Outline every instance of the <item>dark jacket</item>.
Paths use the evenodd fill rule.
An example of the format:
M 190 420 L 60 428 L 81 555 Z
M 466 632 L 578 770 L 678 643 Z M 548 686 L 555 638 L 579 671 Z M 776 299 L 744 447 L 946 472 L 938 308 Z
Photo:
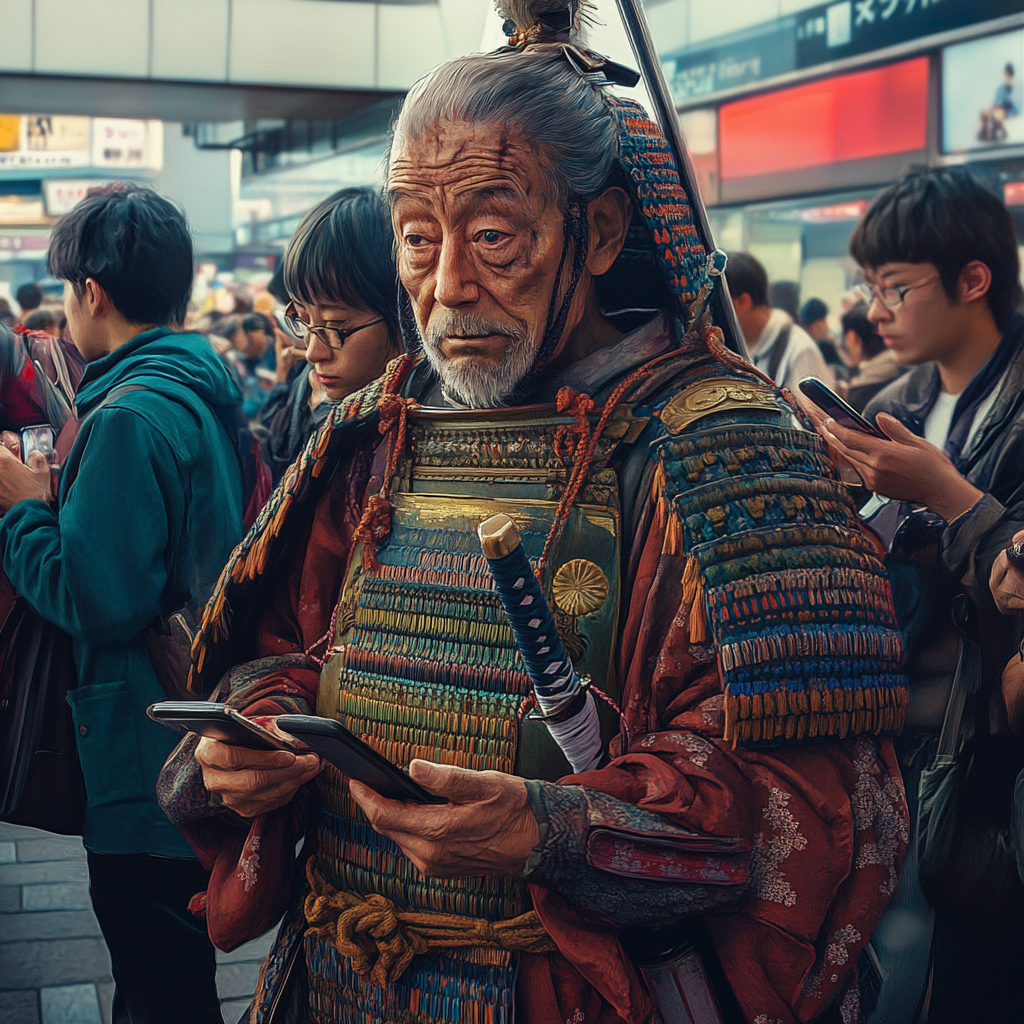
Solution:
M 893 547 L 918 548 L 910 557 L 922 578 L 906 605 L 915 607 L 909 670 L 911 699 L 908 727 L 939 728 L 957 662 L 958 636 L 951 625 L 950 602 L 957 591 L 968 594 L 974 606 L 983 659 L 983 684 L 990 693 L 998 690 L 1001 672 L 1016 647 L 1014 619 L 998 614 L 987 583 L 993 562 L 1017 531 L 1024 529 L 1024 343 L 1020 343 L 997 389 L 995 401 L 962 453 L 961 473 L 985 494 L 972 511 L 934 534 L 934 543 L 913 544 L 906 529 L 897 534 Z M 880 411 L 892 412 L 918 435 L 923 435 L 923 422 L 938 390 L 938 367 L 930 362 L 915 368 L 886 387 L 864 410 L 869 421 Z M 1009 329 L 1023 330 L 1018 316 Z
M 176 741 L 176 735 L 146 718 L 146 706 L 165 697 L 148 658 L 142 634 L 156 616 L 206 598 L 241 533 L 241 472 L 235 449 L 220 418 L 241 400 L 226 369 L 204 337 L 159 328 L 143 333 L 87 368 L 76 398 L 82 428 L 61 472 L 58 511 L 39 501 L 19 502 L 0 522 L 4 572 L 35 611 L 73 636 L 79 686 L 69 694 L 88 795 L 84 837 L 86 848 L 99 853 L 145 853 L 168 857 L 190 857 L 193 852 L 157 807 L 154 790 L 156 777 Z M 137 387 L 102 404 L 110 394 L 128 385 Z
M 288 382 L 275 384 L 259 413 L 258 421 L 253 427 L 253 433 L 259 439 L 265 460 L 271 468 L 274 485 L 278 484 L 284 472 L 299 455 L 316 426 L 320 424 L 333 404 L 326 399 L 313 411 L 309 404 L 312 388 L 309 378 L 310 366 L 303 360 L 291 369 Z

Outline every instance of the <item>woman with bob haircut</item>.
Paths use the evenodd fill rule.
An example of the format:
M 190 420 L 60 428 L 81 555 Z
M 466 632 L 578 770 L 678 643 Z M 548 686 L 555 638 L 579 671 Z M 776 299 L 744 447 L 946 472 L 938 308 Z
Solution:
M 285 315 L 291 338 L 277 327 L 278 381 L 261 410 L 257 432 L 276 483 L 301 451 L 313 430 L 325 417 L 330 406 L 378 377 L 400 349 L 393 231 L 387 208 L 379 193 L 369 188 L 346 188 L 335 193 L 308 211 L 293 236 L 283 263 L 283 283 L 289 299 Z

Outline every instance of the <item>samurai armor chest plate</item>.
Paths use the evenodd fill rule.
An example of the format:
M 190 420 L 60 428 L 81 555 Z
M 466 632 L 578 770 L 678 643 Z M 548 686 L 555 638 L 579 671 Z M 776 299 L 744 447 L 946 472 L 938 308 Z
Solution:
M 376 550 L 378 569 L 364 570 L 361 547 L 354 551 L 342 591 L 332 647 L 321 677 L 317 714 L 338 719 L 396 764 L 406 768 L 413 758 L 552 779 L 572 772 L 544 725 L 519 715 L 531 687 L 477 538 L 478 523 L 500 511 L 512 516 L 522 533 L 527 554 L 536 564 L 555 518 L 558 501 L 572 465 L 564 441 L 574 422 L 548 406 L 485 414 L 423 410 L 409 416 L 410 444 L 392 487 L 391 535 Z M 613 660 L 619 601 L 620 516 L 617 477 L 606 465 L 619 442 L 638 433 L 638 421 L 622 406 L 600 440 L 589 479 L 549 558 L 546 591 L 566 646 L 580 671 L 609 693 L 614 689 Z M 321 811 L 318 864 L 337 888 L 384 895 L 399 907 L 505 920 L 528 910 L 523 884 L 506 878 L 423 879 L 393 843 L 371 830 L 350 798 L 346 779 L 329 767 L 318 777 Z M 513 953 L 460 950 L 456 958 L 483 967 L 508 965 Z

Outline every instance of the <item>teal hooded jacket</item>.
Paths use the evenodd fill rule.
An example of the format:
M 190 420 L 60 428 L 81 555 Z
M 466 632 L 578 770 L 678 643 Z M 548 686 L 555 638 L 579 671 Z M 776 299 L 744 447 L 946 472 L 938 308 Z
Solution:
M 0 522 L 4 572 L 29 605 L 41 616 L 73 636 L 79 686 L 69 693 L 88 798 L 83 839 L 88 850 L 99 853 L 192 857 L 193 851 L 155 803 L 155 780 L 178 737 L 146 717 L 145 707 L 165 697 L 148 657 L 142 633 L 155 617 L 206 599 L 242 531 L 242 477 L 236 451 L 221 416 L 229 419 L 242 397 L 226 368 L 204 337 L 157 328 L 141 334 L 87 368 L 76 397 L 81 430 L 61 472 L 57 511 L 41 501 L 20 501 Z

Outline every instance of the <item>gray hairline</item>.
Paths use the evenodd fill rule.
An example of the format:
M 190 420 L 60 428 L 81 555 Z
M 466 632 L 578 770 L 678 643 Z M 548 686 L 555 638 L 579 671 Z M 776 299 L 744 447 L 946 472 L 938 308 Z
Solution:
M 549 194 L 554 196 L 560 208 L 564 210 L 569 200 L 569 191 L 554 171 L 555 159 L 549 148 L 526 130 L 525 135 L 538 149 L 543 151 L 543 158 L 537 160 L 536 165 L 543 175 L 549 190 Z M 468 118 L 439 118 L 429 124 L 423 123 L 415 133 L 403 133 L 403 138 L 421 138 L 432 128 L 445 124 L 470 123 L 491 126 L 497 129 L 514 127 L 496 117 L 479 119 L 472 121 Z M 391 189 L 387 183 L 390 175 L 391 159 L 395 144 L 400 139 L 394 131 L 388 141 L 388 146 L 384 156 L 386 177 L 382 189 L 382 195 L 392 210 L 399 194 L 403 192 L 401 188 Z M 599 194 L 605 186 L 594 194 Z
M 507 91 L 498 90 L 492 110 L 473 116 L 479 104 L 479 89 L 515 73 L 515 66 L 506 64 L 507 55 L 473 54 L 444 64 L 414 84 L 394 122 L 386 156 L 389 173 L 396 140 L 421 137 L 433 127 L 447 123 L 478 123 L 521 133 L 545 155 L 539 165 L 559 206 L 564 209 L 572 193 L 591 199 L 607 187 L 616 163 L 617 130 L 598 90 L 588 83 L 585 88 L 594 92 L 577 92 L 573 85 L 584 86 L 574 71 L 565 92 L 537 89 L 538 77 L 548 75 L 550 81 L 561 77 L 567 66 L 555 55 L 532 55 L 524 65 L 525 108 L 516 105 Z M 559 143 L 558 131 L 531 130 L 531 123 L 544 126 L 553 121 L 569 133 L 574 126 L 587 137 L 581 147 L 582 157 Z M 385 182 L 384 195 L 392 205 L 393 194 Z M 594 120 L 594 106 L 601 107 L 601 122 Z M 600 180 L 588 167 L 601 170 Z M 598 127 L 604 121 L 605 131 Z M 588 146 L 590 159 L 585 159 Z

